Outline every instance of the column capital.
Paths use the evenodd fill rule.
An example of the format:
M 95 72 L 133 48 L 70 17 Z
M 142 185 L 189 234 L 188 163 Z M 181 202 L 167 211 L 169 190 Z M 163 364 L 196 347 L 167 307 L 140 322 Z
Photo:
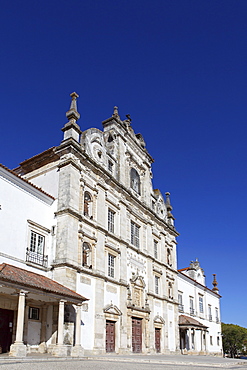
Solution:
M 21 295 L 26 295 L 30 292 L 22 289 L 19 291 L 20 296 Z
M 59 299 L 59 303 L 66 303 L 68 301 L 64 299 L 61 299 L 60 301 Z

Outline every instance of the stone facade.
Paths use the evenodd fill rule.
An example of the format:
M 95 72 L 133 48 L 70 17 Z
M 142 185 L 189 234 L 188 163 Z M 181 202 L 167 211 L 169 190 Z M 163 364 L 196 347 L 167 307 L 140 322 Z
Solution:
M 76 121 L 79 117 L 76 105 L 77 94 L 72 94 L 72 101 L 70 109 L 67 113 L 68 123 L 63 127 L 64 139 L 49 155 L 49 159 L 40 158 L 38 167 L 36 158 L 23 162 L 17 172 L 54 196 L 58 198 L 56 217 L 56 249 L 54 261 L 52 265 L 54 279 L 89 298 L 88 309 L 82 313 L 83 330 L 88 335 L 82 335 L 82 343 L 86 352 L 100 353 L 106 351 L 106 342 L 110 340 L 115 342 L 114 351 L 121 353 L 132 352 L 135 340 L 140 342 L 134 350 L 149 354 L 158 350 L 163 353 L 179 351 L 177 301 L 177 285 L 176 238 L 178 234 L 173 224 L 169 194 L 164 198 L 160 191 L 152 188 L 152 158 L 146 149 L 144 140 L 141 134 L 135 134 L 130 119 L 121 120 L 115 106 L 113 116 L 103 122 L 103 131 L 94 128 L 81 132 Z M 132 326 L 136 319 L 140 319 L 141 334 L 132 339 Z M 114 325 L 115 338 L 108 339 L 107 326 L 108 322 Z M 155 329 L 159 330 L 160 345 L 155 345 Z M 51 189 L 50 181 L 57 185 Z
M 74 344 L 72 327 L 74 327 L 86 354 L 98 354 L 107 352 L 126 353 L 173 353 L 180 352 L 177 272 L 176 230 L 168 191 L 163 197 L 160 191 L 152 186 L 152 159 L 145 146 L 145 142 L 141 134 L 135 134 L 129 116 L 122 121 L 115 106 L 112 116 L 103 122 L 103 130 L 92 128 L 82 132 L 77 122 L 80 116 L 77 110 L 77 93 L 71 93 L 72 102 L 69 110 L 66 114 L 68 121 L 63 128 L 64 136 L 61 144 L 23 162 L 15 171 L 22 179 L 26 179 L 52 196 L 55 200 L 46 220 L 38 222 L 38 228 L 45 227 L 49 230 L 45 253 L 48 254 L 45 272 L 51 278 L 88 299 L 79 309 L 81 316 L 75 314 L 74 304 L 66 304 L 60 310 L 60 317 L 64 311 L 63 333 L 63 337 L 53 333 L 53 344 L 60 344 L 60 354 L 68 351 L 63 346 L 69 343 Z M 27 263 L 24 255 L 18 263 Z M 33 217 L 30 222 L 34 225 L 37 218 Z M 58 353 L 59 348 L 55 347 L 54 354 Z M 30 242 L 26 240 L 22 245 L 26 245 Z M 45 226 L 49 218 L 49 226 Z

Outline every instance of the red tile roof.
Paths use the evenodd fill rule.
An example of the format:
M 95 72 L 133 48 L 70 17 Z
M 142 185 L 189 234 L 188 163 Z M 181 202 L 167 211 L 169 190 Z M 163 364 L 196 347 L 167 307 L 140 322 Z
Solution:
M 6 282 L 23 286 L 23 288 L 33 288 L 49 294 L 52 293 L 74 301 L 81 302 L 87 300 L 86 298 L 53 280 L 42 275 L 29 271 L 23 269 L 15 266 L 4 263 L 0 264 L 0 282 Z
M 189 317 L 185 315 L 180 315 L 179 318 L 179 325 L 182 326 L 191 326 L 196 327 L 207 328 L 207 327 L 198 321 L 193 318 Z
M 189 269 L 189 267 L 181 269 L 178 269 L 179 272 L 184 271 L 190 270 Z

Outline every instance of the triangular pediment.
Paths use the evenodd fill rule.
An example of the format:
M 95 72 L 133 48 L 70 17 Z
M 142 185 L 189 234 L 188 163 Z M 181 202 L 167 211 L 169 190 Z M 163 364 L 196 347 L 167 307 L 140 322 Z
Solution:
M 161 324 L 165 324 L 165 320 L 161 317 L 162 316 L 156 315 L 154 319 L 154 322 L 157 323 Z
M 110 304 L 106 306 L 105 306 L 104 310 L 103 308 L 104 313 L 112 314 L 120 316 L 121 314 L 122 316 L 122 313 L 119 308 L 116 305 Z

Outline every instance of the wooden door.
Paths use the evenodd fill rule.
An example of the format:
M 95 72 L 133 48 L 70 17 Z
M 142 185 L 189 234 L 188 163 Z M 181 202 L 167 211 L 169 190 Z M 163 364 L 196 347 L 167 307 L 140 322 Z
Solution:
M 13 321 L 14 311 L 11 310 L 1 309 L 0 310 L 0 352 L 4 353 L 8 352 L 12 343 L 12 335 Z
M 157 353 L 160 353 L 161 349 L 160 341 L 161 335 L 161 329 L 159 328 L 155 328 L 155 348 Z
M 115 322 L 111 321 L 106 321 L 106 352 L 115 352 Z
M 133 353 L 141 353 L 142 351 L 142 319 L 136 318 L 132 318 L 132 347 Z

